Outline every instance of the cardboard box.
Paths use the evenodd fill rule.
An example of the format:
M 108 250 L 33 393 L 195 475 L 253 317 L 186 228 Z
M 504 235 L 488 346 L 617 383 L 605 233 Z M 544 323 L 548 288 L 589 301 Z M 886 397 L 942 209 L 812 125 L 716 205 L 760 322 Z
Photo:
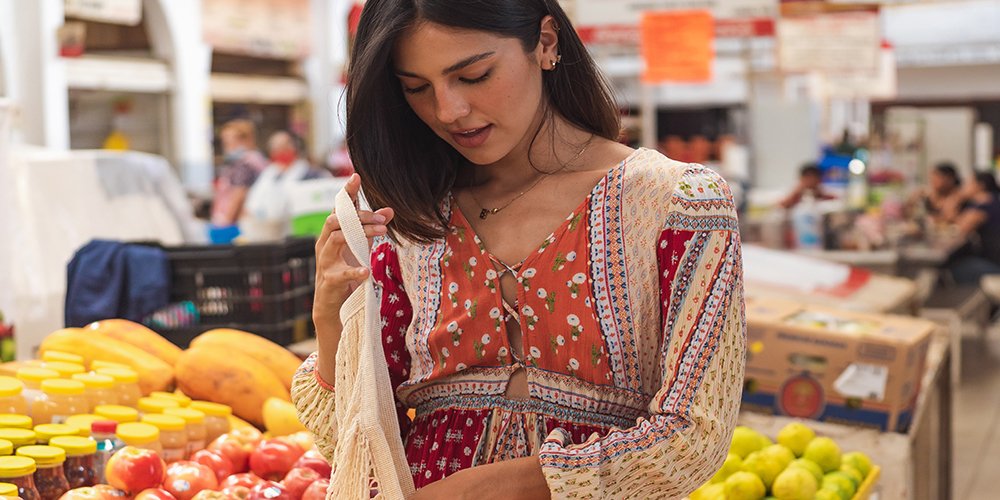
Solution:
M 779 300 L 756 299 L 747 301 L 748 347 L 743 403 L 743 410 L 876 428 L 885 431 L 906 432 L 913 418 L 931 335 L 937 326 L 932 322 L 910 317 L 857 313 Z

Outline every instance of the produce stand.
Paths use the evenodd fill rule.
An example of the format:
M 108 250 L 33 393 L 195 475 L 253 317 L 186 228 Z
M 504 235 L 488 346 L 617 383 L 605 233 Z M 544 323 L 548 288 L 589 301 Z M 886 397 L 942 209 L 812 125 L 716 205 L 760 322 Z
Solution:
M 868 486 L 870 495 L 886 500 L 914 500 L 950 498 L 952 485 L 951 457 L 952 451 L 951 422 L 951 387 L 949 376 L 948 341 L 936 336 L 930 347 L 915 419 L 908 433 L 888 433 L 851 426 L 811 421 L 806 423 L 819 434 L 831 437 L 846 450 L 860 450 L 869 455 L 874 463 L 881 467 L 881 477 L 876 484 Z M 740 416 L 740 423 L 768 435 L 774 435 L 783 427 L 796 419 L 743 412 Z

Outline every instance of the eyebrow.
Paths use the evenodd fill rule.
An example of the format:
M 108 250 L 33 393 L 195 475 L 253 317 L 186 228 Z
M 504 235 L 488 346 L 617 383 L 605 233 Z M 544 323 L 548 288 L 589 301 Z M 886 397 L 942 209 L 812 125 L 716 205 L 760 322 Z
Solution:
M 446 68 L 442 71 L 442 75 L 447 75 L 465 68 L 471 65 L 493 56 L 495 55 L 495 51 L 491 51 L 469 57 L 455 64 Z M 395 72 L 398 76 L 402 76 L 416 78 L 422 78 L 419 76 L 412 73 L 400 70 L 396 70 Z

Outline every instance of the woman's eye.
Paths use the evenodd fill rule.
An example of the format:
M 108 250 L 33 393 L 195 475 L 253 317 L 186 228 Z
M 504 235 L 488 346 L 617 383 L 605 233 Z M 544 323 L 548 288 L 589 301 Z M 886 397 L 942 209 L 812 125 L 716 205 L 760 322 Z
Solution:
M 470 79 L 468 78 L 460 78 L 460 81 L 467 84 L 473 84 L 480 83 L 488 79 L 490 75 L 490 71 L 488 71 L 482 75 L 482 76 Z
M 428 87 L 427 85 L 423 85 L 418 87 L 412 88 L 407 87 L 404 85 L 403 89 L 405 93 L 412 94 L 417 94 L 422 92 Z

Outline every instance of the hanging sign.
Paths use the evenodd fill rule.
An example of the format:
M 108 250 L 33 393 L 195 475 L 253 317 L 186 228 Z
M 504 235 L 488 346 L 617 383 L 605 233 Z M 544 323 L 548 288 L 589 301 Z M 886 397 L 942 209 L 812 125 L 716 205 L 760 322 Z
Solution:
M 708 10 L 714 18 L 714 28 L 716 37 L 739 37 L 770 36 L 774 35 L 774 22 L 779 10 L 779 0 L 588 0 L 576 2 L 572 10 L 577 30 L 584 42 L 590 44 L 630 45 L 637 46 L 640 42 L 640 20 L 645 12 Z
M 64 16 L 107 23 L 133 26 L 139 24 L 141 20 L 141 0 L 64 0 Z
M 783 18 L 778 23 L 777 38 L 779 67 L 786 72 L 877 72 L 880 60 L 881 34 L 878 14 L 870 12 L 857 12 Z
M 308 55 L 311 26 L 309 0 L 202 0 L 203 35 L 206 43 L 218 52 L 239 54 L 280 59 L 299 59 Z
M 682 82 L 694 83 L 710 81 L 712 76 L 711 68 L 714 57 L 713 45 L 714 29 L 712 14 L 708 11 L 653 12 L 645 13 L 640 23 L 641 33 L 641 52 L 646 64 L 642 79 L 647 83 Z

